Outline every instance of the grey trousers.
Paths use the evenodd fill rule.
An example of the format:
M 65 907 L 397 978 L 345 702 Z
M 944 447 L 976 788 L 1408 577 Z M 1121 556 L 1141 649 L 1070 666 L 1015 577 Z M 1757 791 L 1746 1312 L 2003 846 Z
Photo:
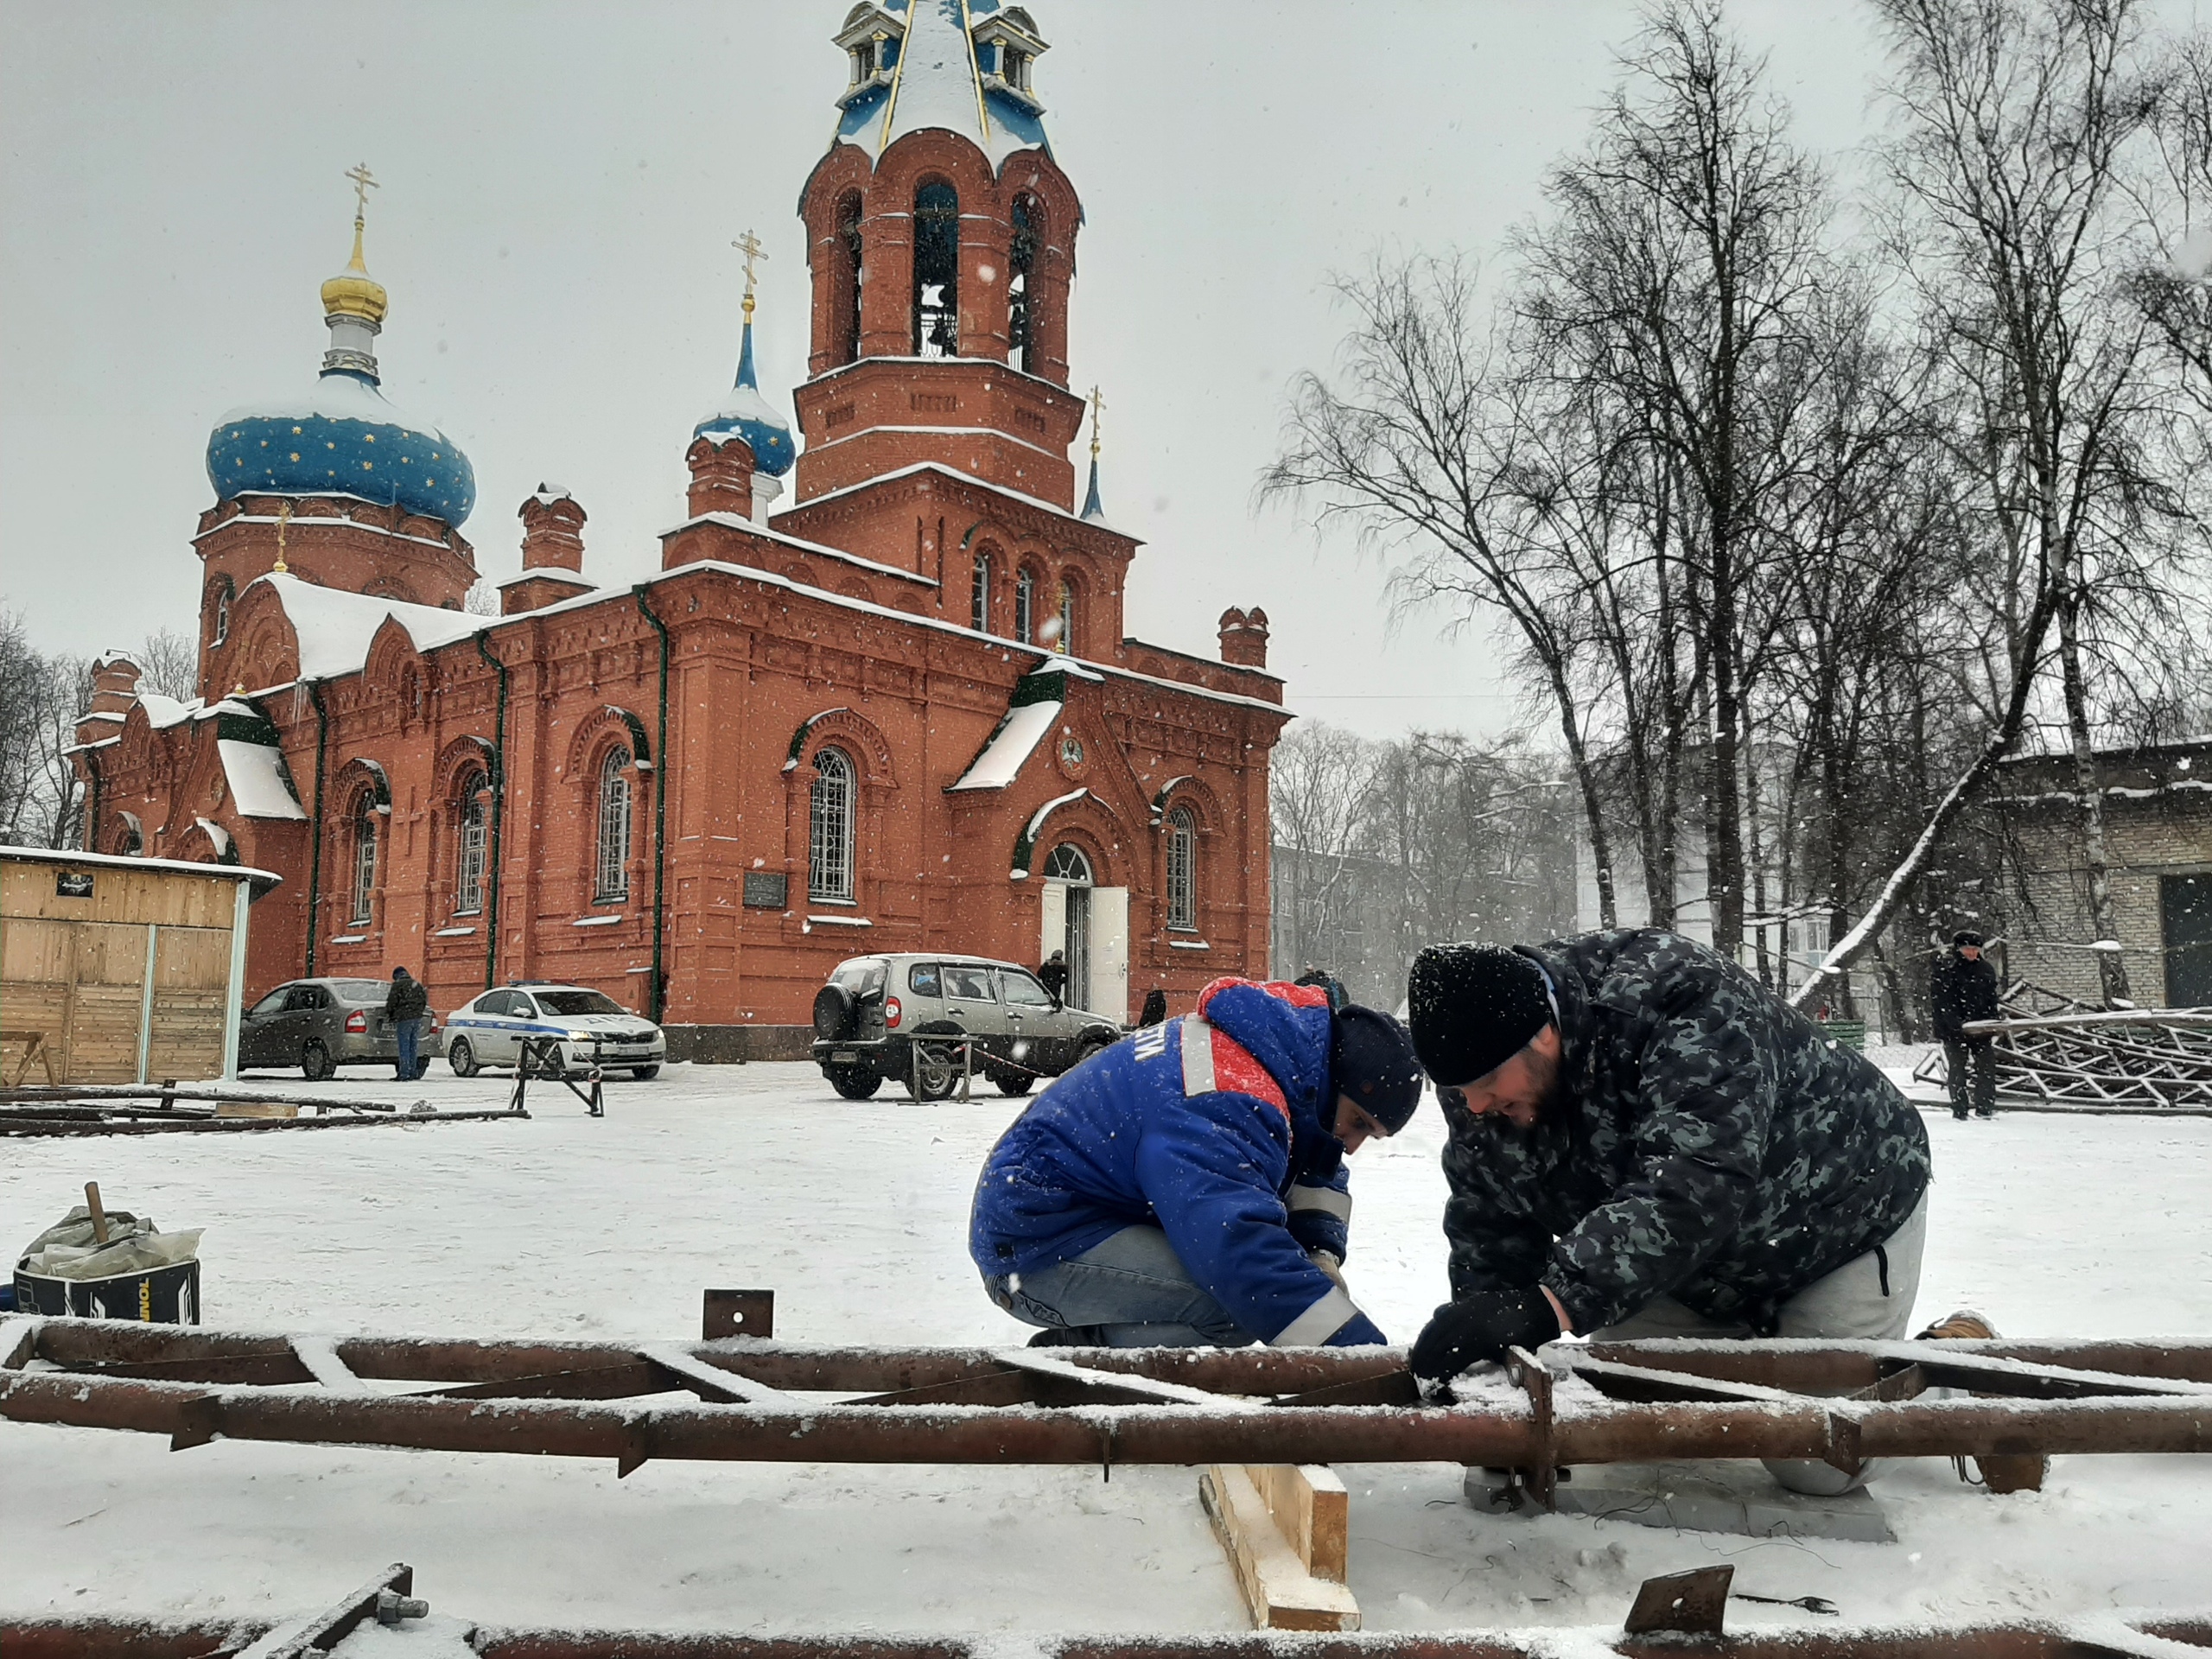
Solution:
M 1910 1215 L 1883 1245 L 1849 1261 L 1788 1300 L 1778 1310 L 1779 1337 L 1893 1341 L 1903 1338 L 1911 1326 L 1926 1235 L 1928 1201 L 1925 1194 Z M 1754 1334 L 1747 1325 L 1709 1319 L 1665 1295 L 1618 1324 L 1588 1333 L 1593 1342 L 1667 1338 L 1747 1338 Z M 1824 1495 L 1840 1493 L 1864 1483 L 1878 1465 L 1868 1463 L 1849 1476 L 1818 1460 L 1768 1460 L 1766 1465 L 1782 1484 L 1792 1491 Z

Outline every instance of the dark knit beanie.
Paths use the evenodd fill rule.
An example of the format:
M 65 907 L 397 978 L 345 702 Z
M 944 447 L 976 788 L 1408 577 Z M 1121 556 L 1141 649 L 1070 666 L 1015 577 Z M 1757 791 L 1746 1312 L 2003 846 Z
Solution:
M 1335 1011 L 1332 1023 L 1332 1069 L 1337 1092 L 1350 1097 L 1389 1133 L 1395 1135 L 1410 1120 L 1421 1099 L 1422 1075 L 1411 1039 L 1403 1026 L 1389 1014 L 1357 1005 L 1347 1005 Z
M 1413 1042 L 1423 1070 L 1442 1086 L 1458 1086 L 1486 1076 L 1532 1040 L 1554 1018 L 1542 971 L 1535 961 L 1503 945 L 1454 942 L 1425 947 L 1415 958 L 1409 977 L 1408 997 Z
M 1954 937 L 1953 943 L 1955 948 L 1967 946 L 1980 947 L 1984 943 L 1982 936 L 1977 932 L 1969 930 L 1958 931 Z

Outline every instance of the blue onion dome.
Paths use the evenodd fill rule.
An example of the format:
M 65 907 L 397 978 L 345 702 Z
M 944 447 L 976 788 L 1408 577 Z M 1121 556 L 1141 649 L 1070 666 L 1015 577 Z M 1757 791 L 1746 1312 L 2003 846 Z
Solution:
M 741 438 L 753 452 L 755 471 L 779 479 L 791 469 L 796 455 L 790 423 L 769 404 L 758 388 L 753 350 L 751 312 L 753 302 L 748 293 L 739 368 L 734 385 L 720 407 L 694 428 L 694 437 L 715 440 L 728 435 Z
M 302 397 L 261 401 L 226 413 L 209 436 L 206 467 L 219 502 L 249 493 L 295 496 L 354 496 L 458 526 L 471 514 L 477 495 L 472 465 L 456 444 L 437 428 L 406 417 L 380 391 L 373 346 L 385 309 L 385 290 L 367 276 L 361 255 L 362 220 L 358 216 L 353 262 L 321 290 L 332 341 L 319 380 Z

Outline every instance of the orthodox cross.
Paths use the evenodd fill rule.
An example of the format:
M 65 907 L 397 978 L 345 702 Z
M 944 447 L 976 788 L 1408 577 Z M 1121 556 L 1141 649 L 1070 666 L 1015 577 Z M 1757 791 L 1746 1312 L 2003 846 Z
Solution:
M 748 318 L 754 309 L 755 260 L 767 257 L 764 246 L 749 228 L 730 245 L 742 254 L 746 266 L 745 277 L 746 283 L 743 308 Z
M 286 531 L 292 516 L 292 504 L 288 500 L 280 505 L 277 520 L 277 544 L 276 556 L 273 569 L 276 574 L 288 574 L 285 555 Z
M 366 190 L 380 187 L 380 182 L 373 179 L 365 162 L 362 162 L 343 175 L 355 184 L 357 194 L 357 219 L 365 216 Z
M 1097 386 L 1094 385 L 1090 397 L 1092 421 L 1092 429 L 1090 452 L 1095 459 L 1099 454 L 1101 447 L 1099 433 L 1103 405 L 1103 393 Z

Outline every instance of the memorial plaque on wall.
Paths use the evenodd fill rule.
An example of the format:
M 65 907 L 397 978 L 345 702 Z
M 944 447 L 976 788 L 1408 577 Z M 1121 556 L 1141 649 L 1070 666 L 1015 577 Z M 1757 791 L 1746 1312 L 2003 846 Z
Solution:
M 94 895 L 94 877 L 90 872 L 56 871 L 55 889 L 57 897 L 88 899 Z
M 785 873 L 747 872 L 744 879 L 743 904 L 746 907 L 779 909 L 785 908 L 788 901 L 788 876 Z

